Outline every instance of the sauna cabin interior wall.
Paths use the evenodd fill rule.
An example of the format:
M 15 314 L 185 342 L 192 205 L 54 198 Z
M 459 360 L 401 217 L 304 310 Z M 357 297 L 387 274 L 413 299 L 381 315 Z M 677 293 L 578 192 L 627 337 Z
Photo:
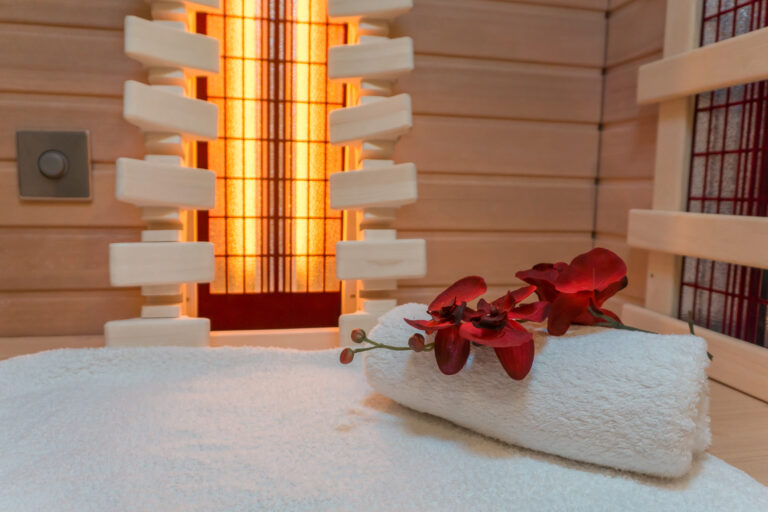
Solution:
M 139 240 L 141 223 L 138 209 L 114 198 L 114 162 L 119 156 L 142 157 L 144 148 L 140 132 L 122 119 L 122 87 L 126 79 L 145 80 L 141 66 L 123 54 L 123 18 L 129 14 L 149 17 L 148 5 L 142 0 L 0 0 L 0 177 L 0 341 L 0 351 L 20 352 L 36 343 L 35 337 L 102 334 L 105 321 L 139 315 L 141 299 L 138 289 L 111 289 L 108 276 L 108 243 Z M 15 131 L 23 129 L 62 130 L 89 130 L 93 166 L 92 203 L 19 201 L 17 194 Z
M 396 224 L 401 238 L 424 237 L 428 245 L 428 275 L 420 280 L 401 281 L 400 300 L 428 301 L 437 291 L 464 274 L 476 273 L 487 277 L 493 296 L 516 284 L 514 270 L 542 261 L 564 260 L 599 243 L 618 252 L 629 261 L 632 284 L 619 300 L 639 302 L 644 295 L 645 257 L 626 248 L 626 210 L 650 205 L 655 133 L 655 108 L 638 108 L 634 101 L 637 66 L 660 57 L 663 39 L 664 0 L 546 0 L 415 0 L 414 10 L 394 23 L 392 36 L 412 35 L 416 50 L 416 71 L 402 79 L 397 88 L 413 95 L 414 130 L 397 145 L 397 161 L 416 161 L 420 174 L 420 201 L 401 210 Z M 122 81 L 144 78 L 140 66 L 122 55 L 122 25 L 125 14 L 149 16 L 145 0 L 25 0 L 0 2 L 0 140 L 0 339 L 17 353 L 37 337 L 101 334 L 105 320 L 138 316 L 141 300 L 138 289 L 111 289 L 108 280 L 107 246 L 111 242 L 139 240 L 141 223 L 137 209 L 114 199 L 114 161 L 118 156 L 140 157 L 144 151 L 140 133 L 121 118 Z M 19 201 L 16 194 L 15 131 L 21 129 L 91 130 L 93 169 L 93 203 L 35 203 Z

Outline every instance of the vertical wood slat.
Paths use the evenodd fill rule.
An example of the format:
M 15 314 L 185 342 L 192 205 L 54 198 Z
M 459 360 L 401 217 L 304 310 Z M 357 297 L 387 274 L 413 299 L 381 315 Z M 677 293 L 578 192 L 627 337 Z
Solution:
M 656 163 L 654 178 L 653 209 L 679 211 L 684 210 L 690 159 L 693 124 L 693 98 L 683 98 L 660 103 L 657 134 Z M 649 310 L 676 317 L 679 303 L 679 286 L 682 261 L 680 256 L 651 252 L 648 259 L 648 270 L 645 305 Z M 668 2 L 665 35 L 664 58 L 676 55 L 697 47 L 701 14 L 702 2 L 698 0 L 676 0 Z

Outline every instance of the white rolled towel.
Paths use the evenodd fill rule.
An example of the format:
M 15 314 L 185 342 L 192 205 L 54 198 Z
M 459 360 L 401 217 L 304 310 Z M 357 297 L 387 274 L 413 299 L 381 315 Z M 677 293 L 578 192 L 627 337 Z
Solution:
M 601 328 L 579 328 L 563 337 L 549 337 L 542 329 L 535 333 L 536 355 L 531 373 L 523 381 L 514 381 L 507 376 L 490 347 L 474 347 L 465 368 L 454 376 L 443 375 L 437 367 L 433 352 L 418 353 L 377 350 L 366 352 L 364 362 L 366 378 L 374 390 L 410 408 L 437 416 L 485 435 L 516 445 L 585 462 L 662 477 L 680 477 L 690 470 L 695 455 L 706 450 L 711 441 L 708 413 L 708 385 L 706 370 L 709 363 L 704 339 L 689 335 L 660 335 Z M 425 304 L 406 304 L 386 313 L 369 335 L 373 341 L 405 347 L 410 336 L 417 331 L 404 322 L 402 318 L 429 319 Z

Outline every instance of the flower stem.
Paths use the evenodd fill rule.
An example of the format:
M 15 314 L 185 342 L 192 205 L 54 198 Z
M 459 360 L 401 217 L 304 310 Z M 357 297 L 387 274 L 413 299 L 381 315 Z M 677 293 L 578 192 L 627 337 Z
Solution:
M 353 349 L 353 353 L 358 353 L 376 349 L 383 349 L 395 351 L 413 351 L 412 347 L 406 346 L 405 347 L 399 346 L 394 346 L 376 342 L 370 339 L 366 336 L 363 338 L 362 343 L 368 343 L 372 345 L 367 347 L 361 348 L 357 348 Z M 425 345 L 423 351 L 432 351 L 434 348 L 434 342 Z

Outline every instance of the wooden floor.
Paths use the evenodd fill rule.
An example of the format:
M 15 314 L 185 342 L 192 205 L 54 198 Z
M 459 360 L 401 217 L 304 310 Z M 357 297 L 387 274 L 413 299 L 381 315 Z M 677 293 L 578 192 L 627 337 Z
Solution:
M 763 484 L 768 486 L 768 404 L 714 381 L 710 381 L 711 406 L 710 411 L 713 442 L 709 452 L 744 471 Z
M 741 469 L 763 484 L 768 485 L 768 404 L 714 381 L 710 381 L 711 405 L 710 411 L 713 440 L 710 453 Z M 26 338 L 22 340 L 11 338 L 0 338 L 0 360 L 26 353 L 49 349 L 58 347 L 49 346 L 51 338 Z M 74 336 L 67 339 L 65 345 L 75 348 L 104 346 L 103 336 Z M 227 344 L 225 340 L 219 340 L 218 345 Z M 61 346 L 61 337 L 56 342 Z

